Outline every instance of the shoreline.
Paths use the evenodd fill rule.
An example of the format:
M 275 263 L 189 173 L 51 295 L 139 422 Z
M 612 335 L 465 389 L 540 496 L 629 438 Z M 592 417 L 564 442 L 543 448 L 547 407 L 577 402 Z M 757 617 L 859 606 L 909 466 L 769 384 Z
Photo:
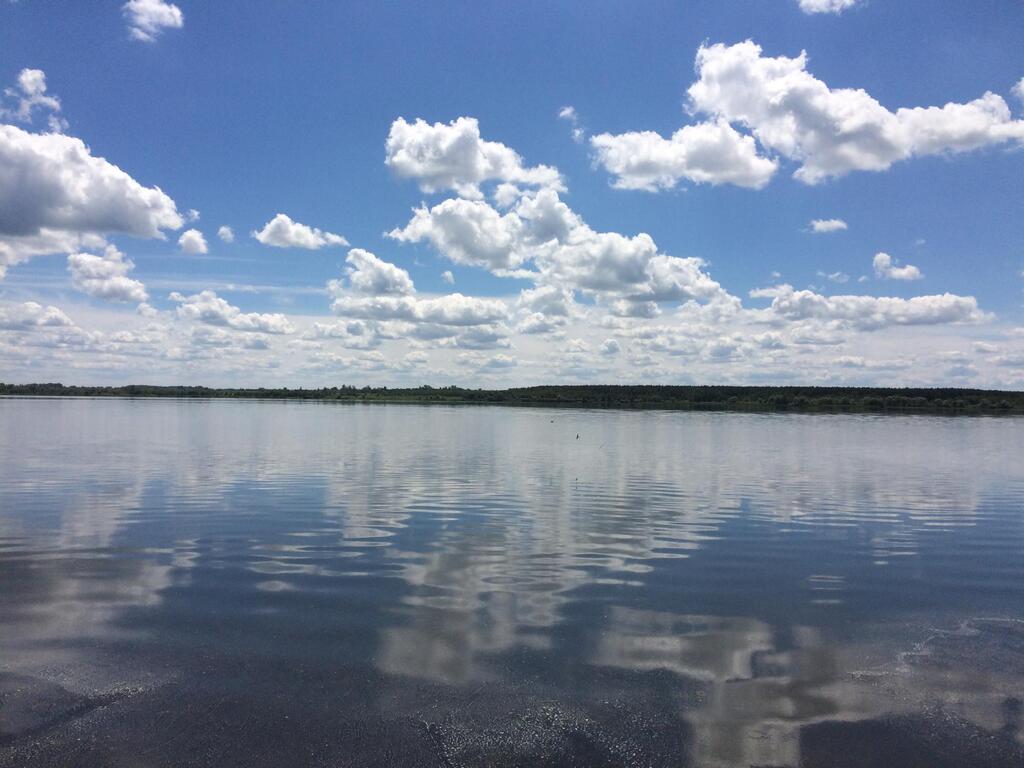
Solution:
M 833 414 L 841 413 L 911 415 L 1024 415 L 1024 392 L 944 388 L 788 387 L 679 386 L 665 385 L 588 385 L 544 386 L 498 390 L 475 390 L 453 387 L 385 388 L 332 387 L 315 389 L 223 388 L 135 385 L 112 387 L 70 386 L 49 383 L 16 385 L 0 383 L 0 397 L 89 398 L 298 401 L 362 404 L 473 405 L 603 410 L 625 410 Z

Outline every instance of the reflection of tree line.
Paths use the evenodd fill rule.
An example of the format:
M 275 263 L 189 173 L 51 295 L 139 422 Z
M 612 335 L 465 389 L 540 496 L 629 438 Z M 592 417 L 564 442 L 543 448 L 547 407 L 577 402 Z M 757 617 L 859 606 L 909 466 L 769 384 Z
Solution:
M 66 386 L 56 383 L 24 384 L 0 384 L 0 395 L 47 396 L 295 399 L 349 402 L 394 402 L 456 404 L 488 404 L 574 408 L 610 408 L 792 412 L 917 413 L 970 414 L 1024 414 L 1024 392 L 947 388 L 914 388 L 719 386 L 608 386 L 604 385 L 544 386 L 498 390 L 467 389 L 454 386 L 405 388 L 339 386 L 310 389 L 268 388 L 211 388 L 199 386 L 166 386 L 130 385 L 115 387 L 87 386 Z

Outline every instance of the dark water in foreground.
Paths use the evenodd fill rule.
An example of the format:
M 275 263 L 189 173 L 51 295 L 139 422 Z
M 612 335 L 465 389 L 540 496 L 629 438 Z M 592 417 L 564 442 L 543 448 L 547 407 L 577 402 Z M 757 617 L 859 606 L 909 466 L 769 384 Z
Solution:
M 608 412 L 208 401 L 0 399 L 0 766 L 352 765 L 1019 766 L 1024 765 L 1024 423 L 1020 419 Z

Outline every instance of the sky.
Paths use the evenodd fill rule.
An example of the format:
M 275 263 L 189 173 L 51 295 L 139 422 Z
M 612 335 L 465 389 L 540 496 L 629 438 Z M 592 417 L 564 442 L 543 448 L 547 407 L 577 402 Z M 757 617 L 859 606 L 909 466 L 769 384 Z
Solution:
M 709 0 L 702 2 L 339 3 L 1 0 L 0 5 L 0 381 L 233 386 L 450 385 L 494 387 L 563 383 L 792 384 L 1024 388 L 1024 4 L 1016 0 Z

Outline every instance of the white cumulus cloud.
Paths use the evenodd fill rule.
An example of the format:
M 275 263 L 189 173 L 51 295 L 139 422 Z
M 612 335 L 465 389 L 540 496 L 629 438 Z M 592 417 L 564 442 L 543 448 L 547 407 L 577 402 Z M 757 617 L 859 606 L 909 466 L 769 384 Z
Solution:
M 558 170 L 548 166 L 525 167 L 519 154 L 502 143 L 482 140 L 477 119 L 469 117 L 460 117 L 447 124 L 438 122 L 431 125 L 420 118 L 409 124 L 403 117 L 394 121 L 386 141 L 386 165 L 399 176 L 416 180 L 422 191 L 430 193 L 450 189 L 464 197 L 481 198 L 479 185 L 486 180 L 563 188 Z
M 0 125 L 0 234 L 22 235 L 35 234 L 44 229 L 99 232 L 121 232 L 141 237 L 162 237 L 161 229 L 177 229 L 183 224 L 173 201 L 158 188 L 145 188 L 119 168 L 101 158 L 92 156 L 87 146 L 77 138 L 56 134 L 34 134 L 10 125 Z
M 332 305 L 333 311 L 340 316 L 376 320 L 403 320 L 416 323 L 420 322 L 451 326 L 467 326 L 489 324 L 506 319 L 508 315 L 507 306 L 499 300 L 477 298 L 454 293 L 434 298 L 420 298 L 413 296 L 359 296 L 345 295 L 337 297 Z
M 524 289 L 520 294 L 518 305 L 531 312 L 537 312 L 549 317 L 568 317 L 572 312 L 575 304 L 572 291 L 568 289 L 552 285 L 543 285 L 532 289 Z
M 179 246 L 184 253 L 193 254 L 206 254 L 208 251 L 208 245 L 202 233 L 196 229 L 189 229 L 182 233 L 178 241 Z
M 807 14 L 839 14 L 848 9 L 853 7 L 858 4 L 859 0 L 798 0 L 800 9 Z
M 147 301 L 148 296 L 143 283 L 127 276 L 135 264 L 113 245 L 108 245 L 102 256 L 86 253 L 75 253 L 68 256 L 67 265 L 75 288 L 93 297 L 111 301 L 143 303 Z
M 637 189 L 649 191 L 672 188 L 681 180 L 715 185 L 726 183 L 759 190 L 768 183 L 777 169 L 777 161 L 759 156 L 754 138 L 739 133 L 725 119 L 682 127 L 667 139 L 652 131 L 631 132 L 615 135 L 604 133 L 590 138 L 596 161 L 614 176 L 613 186 L 622 189 Z
M 429 209 L 423 206 L 415 210 L 413 218 L 405 227 L 392 230 L 388 236 L 403 242 L 427 241 L 455 263 L 483 267 L 493 270 L 505 270 L 518 266 L 525 256 L 517 250 L 521 222 L 516 214 L 503 215 L 483 201 L 453 197 Z
M 927 325 L 980 322 L 987 317 L 979 310 L 975 297 L 948 294 L 919 296 L 908 299 L 854 295 L 825 296 L 806 290 L 797 291 L 787 284 L 769 289 L 755 289 L 749 293 L 754 298 L 772 298 L 771 312 L 787 320 L 823 320 L 862 330 L 875 330 L 892 326 Z
M 44 306 L 36 302 L 29 302 L 0 307 L 0 329 L 9 330 L 27 330 L 35 328 L 60 327 L 70 327 L 74 324 L 63 311 L 54 306 Z
M 728 302 L 730 296 L 703 271 L 703 262 L 696 258 L 682 258 L 660 253 L 653 239 L 645 233 L 629 236 L 614 232 L 595 232 L 561 200 L 557 191 L 547 188 L 523 193 L 510 212 L 503 214 L 481 200 L 449 199 L 430 209 L 422 206 L 405 228 L 394 230 L 389 236 L 404 241 L 427 241 L 455 263 L 484 267 L 497 274 L 527 277 L 568 291 L 581 290 L 607 302 L 619 302 L 623 314 L 634 316 L 656 313 L 658 303 L 693 300 Z
M 925 277 L 918 268 L 912 265 L 896 266 L 891 256 L 884 252 L 878 252 L 873 259 L 873 268 L 876 276 L 881 279 L 906 280 L 916 280 Z
M 832 233 L 847 230 L 848 226 L 846 222 L 840 219 L 816 219 L 811 221 L 809 225 L 811 233 Z
M 6 267 L 36 255 L 51 253 L 68 253 L 81 247 L 101 244 L 103 234 L 117 232 L 145 238 L 164 238 L 163 229 L 179 229 L 183 222 L 172 199 L 156 187 L 144 187 L 121 169 L 102 158 L 94 156 L 80 139 L 55 133 L 32 133 L 11 125 L 0 125 L 0 277 Z
M 350 265 L 347 275 L 351 288 L 360 293 L 373 296 L 386 295 L 409 295 L 415 292 L 413 281 L 407 271 L 380 259 L 374 254 L 368 251 L 356 248 L 349 251 L 345 261 Z
M 792 58 L 764 56 L 760 46 L 749 40 L 733 45 L 702 45 L 696 56 L 697 79 L 688 90 L 688 111 L 707 120 L 683 127 L 668 139 L 649 131 L 597 135 L 591 139 L 596 162 L 612 174 L 615 187 L 652 190 L 668 188 L 683 180 L 760 188 L 768 184 L 782 157 L 799 165 L 793 176 L 804 183 L 814 184 L 855 171 L 884 171 L 899 161 L 929 155 L 958 153 L 1009 143 L 1024 144 L 1024 120 L 1014 120 L 1003 97 L 989 91 L 968 103 L 949 103 L 939 106 L 887 109 L 863 89 L 830 87 L 807 71 L 807 52 Z
M 362 249 L 352 249 L 346 260 L 350 266 L 346 269 L 345 280 L 333 280 L 328 283 L 328 290 L 335 296 L 331 309 L 339 316 L 377 322 L 400 321 L 409 324 L 407 334 L 424 338 L 437 338 L 453 335 L 453 331 L 442 329 L 446 326 L 473 326 L 493 324 L 507 319 L 509 312 L 507 305 L 501 300 L 475 298 L 456 293 L 430 298 L 416 297 L 414 284 L 406 271 Z M 436 334 L 430 329 L 436 327 Z
M 229 226 L 223 225 L 218 228 L 217 234 L 220 240 L 226 243 L 230 243 L 234 242 L 235 237 L 233 229 Z
M 763 56 L 761 47 L 750 40 L 733 45 L 705 45 L 699 49 L 696 61 L 698 80 L 687 90 L 692 110 L 748 128 L 763 147 L 801 164 L 794 176 L 810 185 L 857 170 L 885 171 L 895 162 L 923 155 L 960 152 L 1002 143 L 1024 141 L 1024 121 L 1014 121 L 1003 98 L 990 92 L 969 103 L 950 103 L 940 107 L 887 109 L 861 88 L 831 88 L 808 72 L 806 51 L 794 58 Z
M 188 297 L 176 292 L 169 294 L 169 299 L 179 304 L 177 314 L 180 318 L 202 322 L 208 325 L 231 328 L 240 331 L 276 334 L 288 334 L 293 332 L 294 328 L 288 319 L 282 314 L 245 313 L 218 296 L 214 291 L 206 290 Z
M 311 250 L 316 250 L 328 246 L 345 246 L 349 244 L 343 236 L 325 231 L 294 221 L 286 214 L 278 213 L 274 218 L 267 222 L 261 230 L 251 232 L 252 236 L 261 243 L 268 246 L 284 248 L 299 248 Z

